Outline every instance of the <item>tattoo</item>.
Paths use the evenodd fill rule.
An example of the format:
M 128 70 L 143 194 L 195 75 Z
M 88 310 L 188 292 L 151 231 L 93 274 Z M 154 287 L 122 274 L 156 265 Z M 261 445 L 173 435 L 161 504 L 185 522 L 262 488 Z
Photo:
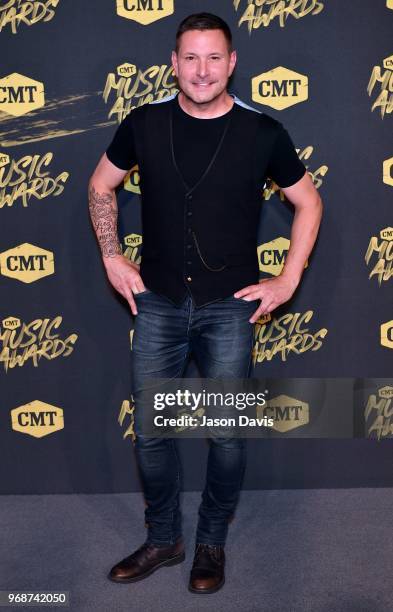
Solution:
M 113 257 L 122 253 L 117 234 L 117 206 L 111 193 L 98 193 L 92 186 L 89 192 L 89 209 L 91 218 L 102 253 L 103 257 Z

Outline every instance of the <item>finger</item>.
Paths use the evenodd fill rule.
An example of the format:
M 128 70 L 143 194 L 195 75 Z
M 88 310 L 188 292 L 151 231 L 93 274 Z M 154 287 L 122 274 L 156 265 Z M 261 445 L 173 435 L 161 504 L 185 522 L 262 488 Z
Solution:
M 273 311 L 277 306 L 277 304 L 273 301 L 269 301 L 271 302 L 266 302 L 266 303 L 262 305 L 261 315 L 267 314 Z
M 133 293 L 137 294 L 146 290 L 145 286 L 144 286 L 143 282 L 139 282 L 134 286 L 133 290 L 132 288 Z
M 253 314 L 249 320 L 250 323 L 255 323 L 259 318 L 262 313 L 262 306 L 259 306 L 255 312 Z
M 132 313 L 134 316 L 138 314 L 138 312 L 134 298 L 132 292 L 131 292 L 127 300 L 131 309 Z
M 257 292 L 252 292 L 246 295 L 239 299 L 243 299 L 245 301 L 251 301 L 262 300 L 262 298 L 259 291 Z
M 256 290 L 258 287 L 258 285 L 250 285 L 252 286 L 248 286 L 238 291 L 234 294 L 234 297 L 238 298 L 248 294 L 249 293 Z
M 129 290 L 136 294 L 141 292 L 145 290 L 145 287 L 141 277 L 137 277 L 139 278 L 134 279 L 133 283 L 130 287 Z

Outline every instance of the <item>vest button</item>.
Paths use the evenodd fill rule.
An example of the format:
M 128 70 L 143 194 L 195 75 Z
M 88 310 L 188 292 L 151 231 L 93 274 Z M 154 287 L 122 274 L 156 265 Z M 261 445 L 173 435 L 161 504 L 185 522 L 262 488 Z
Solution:
M 187 277 L 187 281 L 190 282 L 192 281 L 192 278 L 191 277 Z
M 191 194 L 187 196 L 188 201 L 189 200 L 192 200 L 192 195 Z
M 188 211 L 187 214 L 188 216 L 192 216 L 192 212 L 190 211 Z

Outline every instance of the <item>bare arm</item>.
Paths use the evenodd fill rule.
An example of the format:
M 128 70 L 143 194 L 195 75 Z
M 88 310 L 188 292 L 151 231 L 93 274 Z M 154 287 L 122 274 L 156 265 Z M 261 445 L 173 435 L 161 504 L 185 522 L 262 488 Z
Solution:
M 296 288 L 300 281 L 304 268 L 306 262 L 311 252 L 316 240 L 321 220 L 323 207 L 321 199 L 307 171 L 304 176 L 294 185 L 282 189 L 285 196 L 295 206 L 295 213 L 291 230 L 290 247 L 285 262 L 283 270 L 280 276 L 287 279 Z
M 249 322 L 254 323 L 262 315 L 270 312 L 291 298 L 300 281 L 305 265 L 315 243 L 322 216 L 322 201 L 307 172 L 295 185 L 281 189 L 285 195 L 295 208 L 295 214 L 291 230 L 291 242 L 283 270 L 278 277 L 271 279 L 262 279 L 259 284 L 246 287 L 235 293 L 234 297 L 242 297 L 248 301 L 261 299 L 261 304 L 251 318 Z
M 138 312 L 132 295 L 145 289 L 143 282 L 139 274 L 139 266 L 122 255 L 117 229 L 118 210 L 115 189 L 124 178 L 127 172 L 118 168 L 110 162 L 105 153 L 100 160 L 89 182 L 89 211 L 92 224 L 96 234 L 109 280 L 114 287 L 128 302 L 134 315 Z

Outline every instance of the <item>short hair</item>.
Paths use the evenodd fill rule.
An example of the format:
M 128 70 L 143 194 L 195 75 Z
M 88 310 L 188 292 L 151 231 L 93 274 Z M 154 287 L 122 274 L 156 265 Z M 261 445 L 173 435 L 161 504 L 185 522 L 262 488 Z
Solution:
M 210 13 L 204 12 L 190 15 L 181 22 L 176 33 L 176 53 L 178 53 L 181 35 L 187 31 L 194 30 L 201 30 L 199 31 L 218 29 L 224 33 L 228 46 L 228 51 L 232 52 L 232 33 L 227 23 L 220 17 Z

